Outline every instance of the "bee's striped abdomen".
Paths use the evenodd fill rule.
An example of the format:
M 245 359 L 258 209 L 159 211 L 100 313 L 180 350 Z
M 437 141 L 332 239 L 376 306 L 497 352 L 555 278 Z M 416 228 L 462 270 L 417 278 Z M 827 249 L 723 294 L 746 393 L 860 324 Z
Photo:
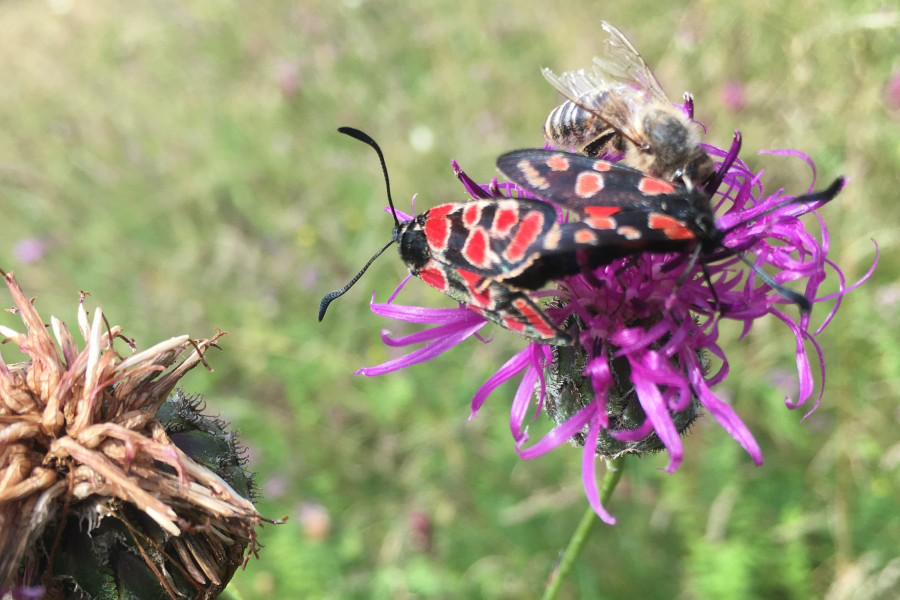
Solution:
M 614 132 L 605 121 L 571 101 L 566 101 L 552 110 L 544 124 L 544 135 L 547 142 L 559 148 L 575 148 L 580 151 L 602 137 Z M 578 100 L 580 104 L 602 114 L 603 105 L 607 102 L 608 98 L 607 92 L 587 94 Z M 603 155 L 603 148 L 598 155 Z

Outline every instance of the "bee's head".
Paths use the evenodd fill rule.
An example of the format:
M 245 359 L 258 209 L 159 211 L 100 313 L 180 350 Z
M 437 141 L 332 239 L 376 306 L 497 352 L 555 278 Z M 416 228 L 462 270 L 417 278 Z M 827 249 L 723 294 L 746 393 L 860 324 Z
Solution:
M 692 131 L 687 126 L 683 118 L 666 110 L 649 110 L 644 118 L 643 127 L 649 151 L 653 153 L 662 164 L 675 164 L 689 152 L 692 146 L 696 146 L 698 140 Z

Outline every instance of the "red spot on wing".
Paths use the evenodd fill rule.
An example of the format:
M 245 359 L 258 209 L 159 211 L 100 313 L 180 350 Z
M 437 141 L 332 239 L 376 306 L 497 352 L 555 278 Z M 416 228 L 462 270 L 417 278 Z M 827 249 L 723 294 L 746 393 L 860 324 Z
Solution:
M 493 304 L 490 294 L 490 288 L 488 287 L 482 291 L 478 291 L 479 284 L 483 281 L 483 277 L 473 272 L 462 269 L 457 269 L 457 272 L 466 283 L 467 288 L 471 298 L 470 302 L 468 303 L 476 307 L 481 307 L 491 309 Z
M 514 263 L 519 261 L 524 257 L 525 253 L 541 232 L 544 222 L 544 214 L 536 210 L 528 212 L 521 222 L 510 243 L 503 253 L 505 258 L 510 262 Z
M 547 166 L 554 171 L 566 171 L 569 167 L 569 160 L 564 156 L 560 154 L 556 154 L 546 161 Z
M 584 209 L 586 214 L 585 221 L 588 225 L 596 229 L 602 230 L 613 229 L 617 226 L 616 221 L 610 216 L 620 211 L 620 207 L 601 207 L 589 206 Z
M 603 172 L 608 171 L 612 169 L 611 163 L 606 161 L 598 160 L 593 162 L 593 168 L 594 170 Z
M 469 288 L 472 299 L 471 304 L 488 309 L 493 308 L 493 303 L 490 296 L 490 287 L 480 292 L 473 288 Z
M 494 220 L 492 226 L 492 233 L 499 236 L 504 236 L 509 233 L 512 228 L 519 220 L 518 211 L 514 204 L 508 207 L 501 204 L 495 212 Z
M 595 242 L 597 238 L 596 234 L 592 231 L 588 229 L 582 229 L 575 232 L 574 238 L 575 242 L 581 244 L 591 244 Z
M 467 286 L 476 287 L 480 282 L 483 278 L 482 276 L 473 272 L 464 269 L 458 268 L 457 272 L 462 278 L 465 282 Z
M 670 194 L 675 192 L 674 186 L 669 182 L 653 177 L 645 176 L 640 182 L 638 187 L 641 192 L 647 195 Z
M 450 231 L 450 224 L 446 217 L 433 217 L 429 216 L 426 220 L 424 227 L 424 231 L 429 245 L 434 251 L 442 251 L 446 250 Z
M 449 203 L 437 206 L 430 209 L 426 213 L 428 217 L 444 217 L 458 208 L 459 208 L 460 204 L 454 203 Z
M 538 311 L 537 311 L 526 301 L 522 299 L 518 299 L 513 302 L 513 306 L 518 309 L 521 313 L 540 335 L 548 338 L 555 337 L 555 332 L 553 328 Z
M 692 239 L 696 237 L 694 233 L 687 227 L 685 223 L 668 215 L 660 213 L 650 213 L 648 216 L 648 226 L 653 229 L 661 229 L 669 239 L 676 240 Z
M 433 267 L 428 267 L 420 270 L 418 274 L 423 281 L 429 285 L 442 292 L 446 292 L 447 288 L 447 279 L 445 274 L 440 269 Z
M 575 190 L 576 195 L 582 198 L 589 198 L 593 196 L 603 189 L 604 183 L 603 176 L 593 171 L 580 172 L 576 179 Z
M 585 220 L 588 225 L 595 229 L 602 230 L 608 230 L 615 229 L 617 224 L 615 219 L 607 217 L 592 217 Z
M 690 229 L 685 226 L 681 226 L 679 227 L 669 228 L 663 231 L 669 239 L 676 240 L 686 240 L 693 239 L 697 236 Z
M 502 319 L 504 326 L 512 331 L 519 333 L 524 333 L 526 328 L 525 324 L 517 320 L 513 317 L 509 316 L 503 316 Z
M 621 211 L 621 207 L 615 206 L 588 206 L 583 209 L 587 215 L 594 216 L 608 216 L 613 215 Z
M 479 267 L 486 267 L 489 262 L 487 258 L 488 244 L 488 237 L 486 232 L 483 228 L 477 227 L 473 227 L 470 231 L 468 236 L 462 249 L 463 256 L 472 264 Z
M 463 211 L 463 221 L 466 226 L 471 227 L 479 222 L 481 215 L 481 205 L 475 201 L 467 204 Z
M 450 223 L 447 217 L 448 214 L 458 208 L 458 204 L 451 203 L 437 206 L 427 211 L 425 223 L 423 229 L 430 248 L 438 252 L 446 250 L 450 232 Z
M 653 229 L 665 229 L 678 226 L 683 226 L 684 223 L 668 215 L 660 213 L 650 213 L 648 216 L 648 226 Z

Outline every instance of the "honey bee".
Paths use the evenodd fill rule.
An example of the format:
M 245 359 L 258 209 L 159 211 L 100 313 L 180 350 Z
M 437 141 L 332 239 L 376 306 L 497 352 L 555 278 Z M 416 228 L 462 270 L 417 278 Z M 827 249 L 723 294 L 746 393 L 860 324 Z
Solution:
M 658 81 L 635 48 L 620 31 L 604 21 L 601 26 L 606 34 L 604 57 L 594 57 L 591 72 L 581 69 L 556 76 L 549 68 L 542 69 L 543 76 L 568 99 L 551 111 L 544 125 L 544 135 L 548 143 L 564 149 L 574 147 L 581 153 L 594 157 L 622 154 L 622 163 L 652 175 L 672 181 L 680 180 L 689 188 L 703 185 L 715 172 L 713 161 L 700 146 L 702 127 L 669 100 Z M 690 96 L 686 94 L 686 99 L 692 107 Z

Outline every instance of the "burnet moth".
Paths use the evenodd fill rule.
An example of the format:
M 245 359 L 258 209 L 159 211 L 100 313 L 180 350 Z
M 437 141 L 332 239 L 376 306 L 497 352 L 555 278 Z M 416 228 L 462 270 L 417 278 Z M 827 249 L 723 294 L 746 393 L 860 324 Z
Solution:
M 647 252 L 690 252 L 691 263 L 723 248 L 722 241 L 729 231 L 716 228 L 708 195 L 621 165 L 565 152 L 531 149 L 508 153 L 498 158 L 498 167 L 507 177 L 527 191 L 562 207 L 580 219 L 558 224 L 556 209 L 546 201 L 527 199 L 495 198 L 439 205 L 402 224 L 394 213 L 395 225 L 391 241 L 380 250 L 346 286 L 323 297 L 318 314 L 321 322 L 329 304 L 350 289 L 380 254 L 396 241 L 402 259 L 412 274 L 490 320 L 529 339 L 553 345 L 568 345 L 573 342 L 526 293 L 544 287 L 548 282 L 579 273 L 589 275 L 591 270 L 621 257 Z M 389 204 L 394 211 L 385 161 L 379 146 L 365 133 L 346 127 L 338 130 L 372 146 L 379 156 L 384 174 Z M 772 210 L 794 203 L 824 202 L 834 197 L 843 185 L 840 177 L 827 190 L 789 200 Z M 773 289 L 805 310 L 810 310 L 806 298 L 781 286 L 742 257 Z

